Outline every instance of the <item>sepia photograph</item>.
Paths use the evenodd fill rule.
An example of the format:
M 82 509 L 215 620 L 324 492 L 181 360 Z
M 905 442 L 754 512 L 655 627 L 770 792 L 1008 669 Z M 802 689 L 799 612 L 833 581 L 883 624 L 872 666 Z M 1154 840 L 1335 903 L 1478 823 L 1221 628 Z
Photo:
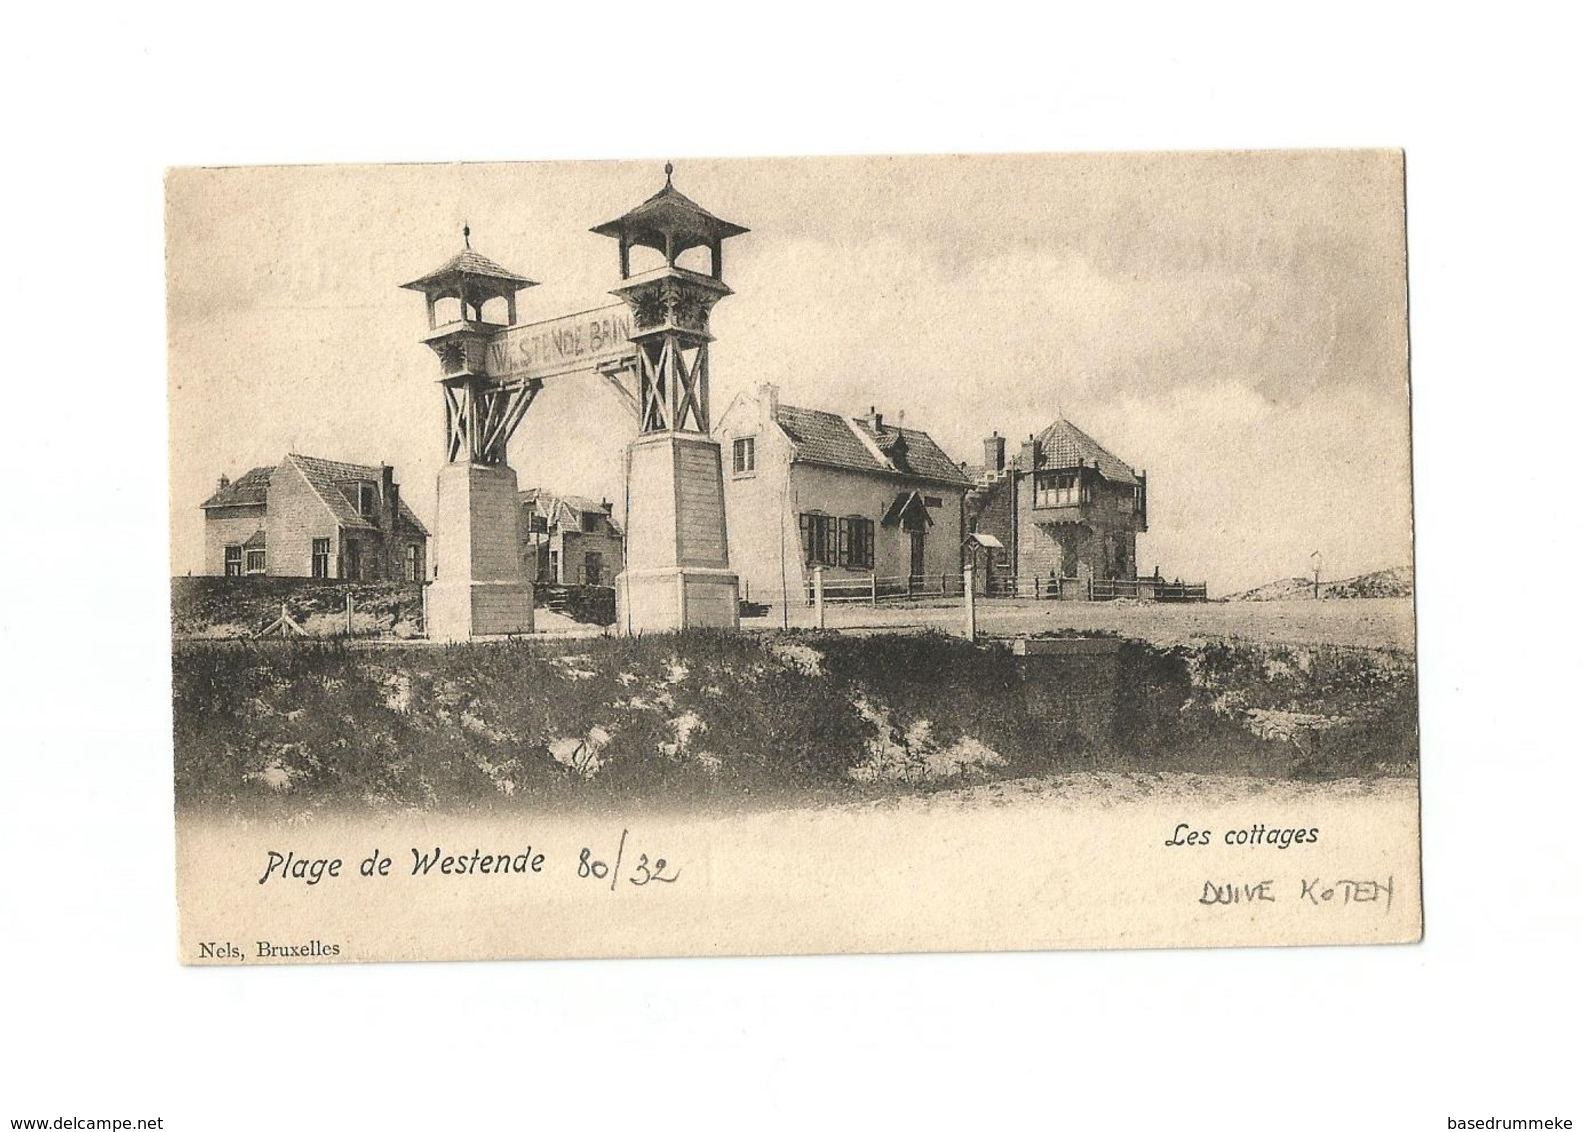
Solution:
M 1576 1128 L 1577 905 L 1576 612 L 1565 594 L 1580 525 L 1566 504 L 1577 402 L 1573 35 L 1538 5 L 1487 15 L 1389 4 L 873 7 L 613 3 L 458 10 L 391 5 L 22 7 L 6 23 L 9 424 L 0 452 L 0 1016 L 0 1128 L 84 1132 L 430 1132 L 479 1128 L 1414 1132 Z
M 167 179 L 174 754 L 182 960 L 187 963 L 1402 942 L 1420 935 L 1417 726 L 1403 160 L 1399 150 L 1290 151 L 171 169 Z

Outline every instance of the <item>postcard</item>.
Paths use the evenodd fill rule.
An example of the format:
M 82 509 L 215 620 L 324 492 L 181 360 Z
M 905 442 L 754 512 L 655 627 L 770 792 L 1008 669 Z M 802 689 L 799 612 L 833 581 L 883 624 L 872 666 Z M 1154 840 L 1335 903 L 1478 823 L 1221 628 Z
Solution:
M 1399 150 L 1310 150 L 171 169 L 166 180 L 175 815 L 180 961 L 193 964 L 1399 943 L 1422 936 L 1404 165 Z

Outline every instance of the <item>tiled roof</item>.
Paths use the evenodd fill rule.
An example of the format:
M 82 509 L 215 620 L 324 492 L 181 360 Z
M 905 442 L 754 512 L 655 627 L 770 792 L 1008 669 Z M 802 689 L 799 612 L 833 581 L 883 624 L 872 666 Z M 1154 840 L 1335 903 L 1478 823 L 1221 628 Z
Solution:
M 266 502 L 268 484 L 274 468 L 270 466 L 253 468 L 237 480 L 218 490 L 202 504 L 201 508 L 260 505 Z
M 440 267 L 415 280 L 401 285 L 404 289 L 423 290 L 452 276 L 465 274 L 470 276 L 495 279 L 532 287 L 533 281 L 507 269 L 468 247 L 454 256 Z
M 378 484 L 382 479 L 381 467 L 351 464 L 290 453 L 286 458 L 296 465 L 343 526 L 364 529 L 378 529 L 377 525 L 362 516 L 340 488 L 342 483 L 365 480 Z M 403 499 L 399 503 L 398 525 L 420 534 L 427 535 L 427 530 Z
M 378 484 L 382 482 L 382 468 L 352 464 L 293 454 L 286 458 L 296 465 L 320 497 L 343 525 L 354 528 L 378 530 L 377 525 L 358 513 L 356 507 L 339 487 L 350 481 L 368 481 Z M 253 468 L 239 479 L 218 491 L 201 505 L 204 509 L 237 506 L 266 505 L 268 489 L 275 467 Z M 397 526 L 427 536 L 427 530 L 403 498 L 400 502 Z
M 260 527 L 243 545 L 245 549 L 262 549 L 266 548 L 266 532 Z
M 823 411 L 780 405 L 776 420 L 794 444 L 796 460 L 865 472 L 900 476 L 964 487 L 970 483 L 959 469 L 925 431 L 887 426 L 877 433 L 866 421 Z M 860 430 L 872 440 L 874 447 L 865 444 L 854 429 Z M 892 463 L 887 464 L 875 455 L 875 448 L 889 456 Z
M 604 513 L 604 508 L 602 502 L 593 500 L 590 498 L 577 495 L 564 495 L 559 497 L 561 501 L 575 510 L 586 513 Z
M 613 533 L 618 537 L 622 534 L 619 523 L 601 501 L 578 495 L 555 495 L 543 488 L 533 487 L 519 490 L 519 501 L 524 505 L 533 506 L 536 512 L 547 517 L 553 523 L 562 527 L 580 528 L 582 514 L 593 514 L 603 516 L 608 522 Z
M 660 232 L 669 227 L 686 243 L 694 241 L 708 242 L 746 233 L 749 229 L 717 217 L 673 187 L 667 174 L 666 186 L 623 216 L 590 229 L 597 234 L 616 237 L 624 232 L 650 247 Z
M 577 495 L 565 495 L 557 498 L 558 505 L 572 513 L 571 525 L 580 528 L 583 514 L 594 514 L 602 517 L 607 521 L 612 532 L 617 536 L 621 535 L 620 527 L 611 512 L 607 512 L 601 502 Z
M 1076 467 L 1081 463 L 1096 465 L 1103 476 L 1114 483 L 1135 484 L 1139 482 L 1132 468 L 1067 420 L 1059 419 L 1043 431 L 1037 438 L 1042 444 L 1044 462 L 1042 466 L 1047 469 L 1063 469 Z

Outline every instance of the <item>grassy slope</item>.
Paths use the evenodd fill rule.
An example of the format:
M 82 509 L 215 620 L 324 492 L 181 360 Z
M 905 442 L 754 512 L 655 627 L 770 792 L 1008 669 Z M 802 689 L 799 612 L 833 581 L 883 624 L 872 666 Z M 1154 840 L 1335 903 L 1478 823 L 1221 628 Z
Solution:
M 344 636 L 346 599 L 352 597 L 354 636 L 417 636 L 421 621 L 421 591 L 416 583 L 386 582 L 349 583 L 341 581 L 269 577 L 229 578 L 204 576 L 172 578 L 172 629 L 176 637 L 229 639 L 251 637 L 278 617 L 282 606 L 312 637 Z
M 177 800 L 243 812 L 300 813 L 322 807 L 500 808 L 599 800 L 711 799 L 717 802 L 854 797 L 970 781 L 1086 770 L 1203 771 L 1294 778 L 1415 770 L 1415 670 L 1408 655 L 1384 650 L 1214 642 L 1163 649 L 1127 642 L 1108 717 L 1062 719 L 1059 690 L 1029 693 L 1014 658 L 1003 647 L 978 648 L 944 635 L 692 635 L 422 648 L 347 649 L 333 644 L 182 643 L 175 650 Z

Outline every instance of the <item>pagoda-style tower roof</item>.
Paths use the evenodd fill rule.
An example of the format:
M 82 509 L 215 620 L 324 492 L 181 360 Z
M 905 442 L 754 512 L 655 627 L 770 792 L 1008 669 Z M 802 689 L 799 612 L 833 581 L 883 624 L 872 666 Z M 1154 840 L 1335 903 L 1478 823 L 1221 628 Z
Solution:
M 643 246 L 659 251 L 673 264 L 674 258 L 690 248 L 701 246 L 716 248 L 724 239 L 749 232 L 747 228 L 716 217 L 675 188 L 671 182 L 672 166 L 666 165 L 666 184 L 661 190 L 619 218 L 592 228 L 593 233 L 620 240 L 623 246 Z
M 399 286 L 425 294 L 430 331 L 439 329 L 436 308 L 441 299 L 455 298 L 460 302 L 460 324 L 495 325 L 484 321 L 483 309 L 487 301 L 503 298 L 507 304 L 506 325 L 516 324 L 516 297 L 518 292 L 537 285 L 535 281 L 511 271 L 473 250 L 470 244 L 470 228 L 463 226 L 464 249 L 436 270 Z M 446 326 L 457 325 L 454 320 L 447 320 Z
M 518 290 L 537 285 L 534 281 L 507 269 L 473 250 L 468 246 L 440 267 L 415 280 L 402 284 L 402 288 L 427 293 L 434 291 L 452 290 L 466 279 L 489 280 L 498 284 L 513 285 Z

